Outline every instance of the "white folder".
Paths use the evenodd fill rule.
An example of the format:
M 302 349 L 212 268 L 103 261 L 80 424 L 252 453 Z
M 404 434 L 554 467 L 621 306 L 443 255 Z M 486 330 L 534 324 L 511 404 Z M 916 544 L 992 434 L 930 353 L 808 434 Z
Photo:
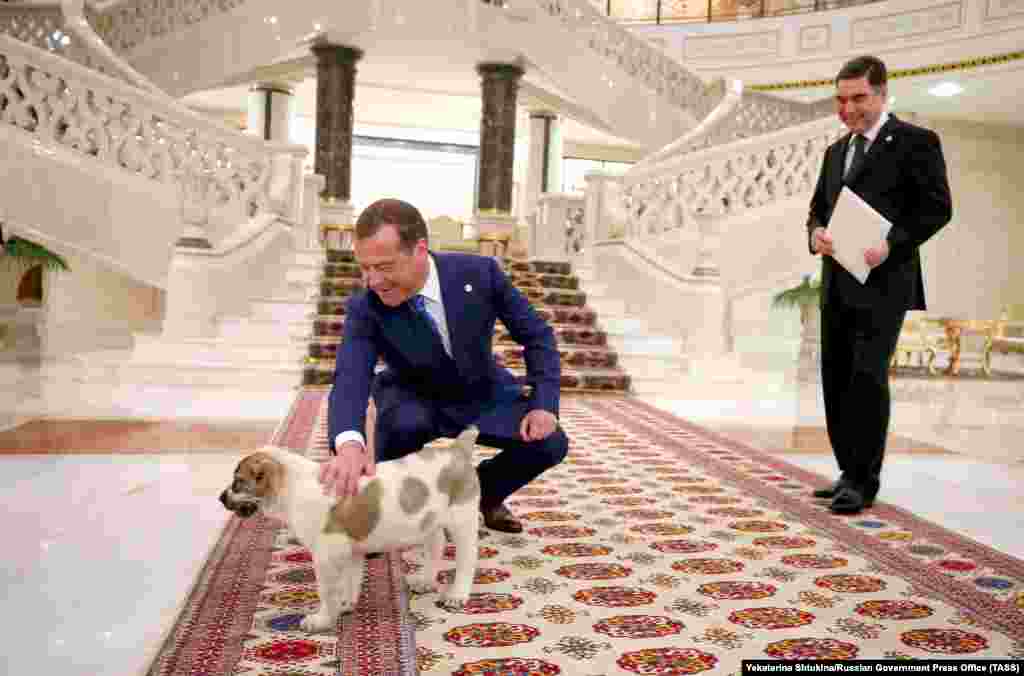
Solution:
M 828 232 L 832 235 L 833 257 L 863 285 L 866 281 L 871 269 L 864 260 L 865 252 L 870 248 L 879 246 L 893 225 L 847 186 L 843 186 L 828 225 Z

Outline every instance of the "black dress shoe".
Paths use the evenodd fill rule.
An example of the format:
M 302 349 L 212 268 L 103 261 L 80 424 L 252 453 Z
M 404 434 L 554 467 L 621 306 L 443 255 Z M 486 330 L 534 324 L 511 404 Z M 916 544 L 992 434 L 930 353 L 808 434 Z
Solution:
M 850 486 L 846 486 L 837 493 L 830 506 L 832 512 L 838 514 L 857 514 L 870 504 L 866 504 L 864 497 L 860 491 Z
M 812 494 L 814 498 L 827 499 L 833 499 L 847 484 L 841 479 L 832 484 L 832 486 L 825 488 L 814 490 Z
M 516 519 L 509 509 L 500 503 L 498 506 L 490 508 L 482 508 L 481 511 L 486 527 L 493 530 L 508 533 L 519 533 L 523 531 L 522 523 Z

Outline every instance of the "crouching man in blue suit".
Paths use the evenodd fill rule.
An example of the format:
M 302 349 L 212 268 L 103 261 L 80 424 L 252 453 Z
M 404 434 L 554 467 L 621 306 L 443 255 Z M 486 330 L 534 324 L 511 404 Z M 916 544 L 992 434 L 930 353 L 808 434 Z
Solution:
M 401 200 L 382 199 L 367 207 L 357 219 L 354 248 L 366 289 L 353 295 L 347 305 L 343 337 L 338 350 L 334 385 L 329 397 L 328 439 L 332 457 L 321 469 L 320 480 L 326 491 L 341 497 L 355 494 L 357 479 L 374 471 L 365 446 L 366 411 L 371 393 L 377 410 L 374 439 L 377 462 L 392 460 L 416 451 L 439 437 L 455 437 L 471 423 L 479 428 L 478 444 L 502 449 L 497 455 L 478 464 L 481 488 L 481 509 L 487 527 L 504 532 L 521 532 L 523 526 L 504 505 L 504 499 L 565 458 L 569 440 L 557 423 L 561 367 L 553 331 L 489 256 L 429 252 L 427 226 L 416 208 Z M 533 389 L 528 398 L 510 372 L 496 364 L 492 350 L 495 320 L 500 319 L 516 341 L 524 347 L 528 381 Z M 387 368 L 374 375 L 380 357 Z

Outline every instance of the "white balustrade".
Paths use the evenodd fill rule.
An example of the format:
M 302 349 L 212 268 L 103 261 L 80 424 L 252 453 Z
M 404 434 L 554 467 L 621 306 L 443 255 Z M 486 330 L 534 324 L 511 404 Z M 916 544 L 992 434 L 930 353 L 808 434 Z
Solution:
M 273 212 L 287 221 L 298 222 L 301 216 L 301 161 L 308 152 L 304 146 L 269 143 L 223 126 L 161 96 L 128 85 L 50 53 L 41 51 L 6 36 L 0 36 L 0 100 L 6 102 L 0 110 L 0 123 L 9 124 L 34 137 L 43 146 L 58 146 L 75 150 L 80 155 L 98 163 L 119 168 L 158 182 L 172 184 L 181 181 L 181 171 L 208 172 L 212 182 L 212 210 L 236 225 L 261 213 Z
M 679 154 L 634 167 L 622 177 L 623 194 L 622 203 L 626 213 L 626 237 L 638 241 L 655 240 L 671 230 L 691 228 L 697 230 L 698 258 L 692 274 L 711 278 L 718 274 L 717 252 L 722 220 L 728 216 L 811 191 L 815 185 L 825 148 L 845 132 L 836 119 L 830 117 L 755 138 L 743 140 L 687 154 Z
M 554 193 L 544 193 L 538 199 L 538 216 L 531 226 L 530 239 L 530 257 L 554 261 L 569 261 L 582 254 L 585 242 L 585 233 L 584 196 L 576 194 Z

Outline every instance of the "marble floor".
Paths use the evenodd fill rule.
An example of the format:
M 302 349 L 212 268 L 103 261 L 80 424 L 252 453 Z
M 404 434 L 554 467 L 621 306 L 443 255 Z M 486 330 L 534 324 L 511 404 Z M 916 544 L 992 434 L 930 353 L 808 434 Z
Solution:
M 0 520 L 8 545 L 0 572 L 9 628 L 0 660 L 0 674 L 37 673 L 126 676 L 144 673 L 228 516 L 216 500 L 243 451 L 230 445 L 270 436 L 286 412 L 295 391 L 248 391 L 93 384 L 38 377 L 38 365 L 0 364 L 0 489 L 5 493 Z M 892 436 L 881 498 L 1012 555 L 1024 558 L 1024 445 L 1024 383 L 934 379 L 895 382 Z M 744 381 L 712 382 L 684 379 L 659 394 L 642 397 L 649 403 L 830 477 L 834 466 L 822 429 L 821 402 L 814 387 L 786 385 L 784 379 L 747 377 Z M 68 433 L 76 424 L 89 433 Z

